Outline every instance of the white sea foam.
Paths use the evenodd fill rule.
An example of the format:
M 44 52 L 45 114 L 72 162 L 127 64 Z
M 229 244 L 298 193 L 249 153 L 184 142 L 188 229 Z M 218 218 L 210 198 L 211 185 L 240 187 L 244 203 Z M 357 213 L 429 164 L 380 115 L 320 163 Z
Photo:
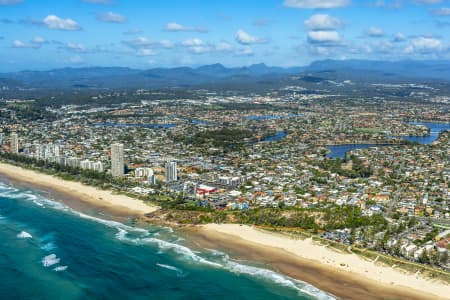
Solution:
M 221 268 L 222 266 L 221 264 L 210 261 L 194 253 L 192 250 L 185 246 L 154 238 L 145 238 L 140 241 L 147 243 L 157 244 L 161 250 L 171 250 L 176 253 L 192 261 L 199 263 L 204 264 L 215 267 Z
M 57 248 L 55 244 L 53 242 L 49 242 L 40 247 L 40 249 L 45 250 L 43 251 L 48 251 L 48 252 L 53 250 Z
M 56 267 L 52 270 L 56 272 L 61 272 L 67 270 L 68 266 L 59 266 L 57 267 Z
M 32 235 L 25 231 L 22 231 L 16 236 L 20 239 L 25 239 L 32 238 Z
M 119 240 L 123 241 L 130 240 L 125 236 L 129 233 L 126 230 L 119 228 L 118 229 L 118 233 L 114 236 Z
M 60 262 L 60 258 L 58 258 L 55 254 L 51 254 L 46 256 L 42 259 L 42 263 L 44 267 L 49 267 L 53 265 L 58 264 Z
M 326 300 L 335 299 L 333 296 L 306 283 L 275 272 L 270 270 L 247 265 L 240 264 L 229 259 L 225 253 L 215 250 L 210 250 L 215 261 L 208 260 L 202 257 L 187 247 L 182 245 L 155 238 L 160 233 L 154 233 L 152 237 L 146 237 L 151 234 L 147 230 L 128 226 L 119 222 L 109 220 L 105 220 L 84 214 L 71 209 L 61 203 L 33 195 L 22 191 L 19 195 L 20 190 L 0 184 L 0 196 L 30 200 L 37 205 L 43 207 L 50 207 L 59 210 L 68 211 L 82 218 L 90 220 L 118 230 L 116 237 L 119 240 L 139 244 L 156 244 L 161 251 L 171 251 L 190 261 L 211 266 L 217 268 L 225 269 L 233 273 L 256 277 L 273 282 L 278 285 L 290 288 L 312 296 L 317 299 Z M 51 254 L 42 258 L 42 264 L 47 267 L 60 263 L 60 259 L 55 254 Z M 156 264 L 160 267 L 178 272 L 181 270 L 173 266 L 161 264 Z M 136 232 L 141 233 L 141 236 L 136 238 L 126 237 L 130 232 Z M 52 269 L 56 272 L 67 270 L 67 266 L 59 266 Z M 50 251 L 54 246 L 51 242 L 43 246 Z M 164 227 L 163 230 L 173 234 L 173 229 L 169 227 Z M 177 242 L 182 241 L 179 238 Z M 220 260 L 221 262 L 214 262 Z
M 228 270 L 236 274 L 243 274 L 252 276 L 264 279 L 275 283 L 281 286 L 287 287 L 312 296 L 316 298 L 322 300 L 337 299 L 331 295 L 312 286 L 306 283 L 275 272 L 270 270 L 237 263 L 233 261 L 228 261 L 224 267 Z
M 141 233 L 146 236 L 149 236 L 148 230 L 142 228 L 132 227 L 119 222 L 110 220 L 106 220 L 85 214 L 72 209 L 65 205 L 57 201 L 52 200 L 37 196 L 26 191 L 22 191 L 18 195 L 19 190 L 14 188 L 0 187 L 0 195 L 12 198 L 23 199 L 31 201 L 35 204 L 41 207 L 48 207 L 59 210 L 69 212 L 82 218 L 90 220 L 104 225 L 111 228 L 119 228 L 127 230 L 131 232 L 137 232 Z M 2 190 L 6 191 L 6 193 L 2 193 Z
M 180 269 L 174 266 L 164 264 L 156 263 L 157 266 L 163 268 L 176 272 L 177 276 L 179 277 L 183 276 L 183 271 Z

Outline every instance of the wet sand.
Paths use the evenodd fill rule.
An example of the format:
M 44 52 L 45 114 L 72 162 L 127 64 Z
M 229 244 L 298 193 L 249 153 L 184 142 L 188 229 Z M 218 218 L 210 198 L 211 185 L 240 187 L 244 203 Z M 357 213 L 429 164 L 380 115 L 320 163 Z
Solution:
M 68 196 L 71 200 L 76 199 L 80 202 L 96 207 L 101 210 L 113 211 L 117 214 L 130 215 L 136 215 L 143 216 L 144 214 L 156 211 L 159 207 L 145 203 L 141 200 L 136 199 L 123 195 L 114 193 L 108 190 L 101 190 L 94 187 L 85 185 L 79 182 L 63 180 L 57 177 L 22 168 L 8 164 L 0 163 L 0 174 L 5 177 L 16 182 L 26 183 L 40 188 L 50 194 L 59 193 L 59 196 L 64 195 Z
M 191 240 L 201 247 L 222 250 L 228 253 L 235 258 L 261 262 L 279 272 L 309 283 L 342 299 L 415 299 L 449 299 L 450 291 L 450 286 L 441 283 L 433 282 L 420 278 L 419 282 L 426 286 L 436 287 L 434 290 L 426 291 L 423 286 L 412 286 L 416 283 L 411 281 L 411 287 L 401 285 L 395 282 L 396 277 L 392 283 L 384 283 L 371 278 L 372 274 L 368 272 L 366 276 L 319 262 L 324 257 L 319 257 L 315 260 L 302 257 L 284 249 L 278 244 L 268 246 L 272 233 L 263 232 L 265 240 L 258 243 L 247 237 L 246 231 L 238 225 L 214 225 L 221 226 L 234 227 L 230 234 L 216 231 L 208 226 L 187 228 L 186 231 Z M 371 271 L 384 269 L 384 271 L 390 270 L 390 268 L 373 264 Z M 331 255 L 325 260 L 334 260 L 333 256 L 340 254 L 327 249 Z M 315 244 L 317 255 L 321 255 L 319 250 L 324 247 Z M 277 237 L 284 239 L 291 239 L 286 237 L 276 234 Z M 408 277 L 414 275 L 403 274 Z

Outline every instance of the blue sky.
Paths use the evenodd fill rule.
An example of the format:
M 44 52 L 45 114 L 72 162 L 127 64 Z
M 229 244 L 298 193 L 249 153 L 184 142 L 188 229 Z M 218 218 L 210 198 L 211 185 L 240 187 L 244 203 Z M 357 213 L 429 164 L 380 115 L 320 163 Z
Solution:
M 12 71 L 28 69 L 43 70 L 61 67 L 106 66 L 124 66 L 143 69 L 157 67 L 194 66 L 216 63 L 221 63 L 227 66 L 240 66 L 263 62 L 269 65 L 286 66 L 299 66 L 321 59 L 379 59 L 388 60 L 411 59 L 450 59 L 450 0 L 225 0 L 0 0 L 0 71 Z

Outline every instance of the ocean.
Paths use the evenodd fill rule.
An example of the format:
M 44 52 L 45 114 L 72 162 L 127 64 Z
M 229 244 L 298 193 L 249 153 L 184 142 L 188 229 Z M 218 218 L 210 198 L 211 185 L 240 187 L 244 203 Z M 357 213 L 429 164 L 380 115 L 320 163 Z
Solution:
M 0 182 L 0 299 L 206 299 L 334 299 L 332 296 L 306 283 L 272 271 L 255 263 L 240 262 L 232 259 L 222 252 L 214 249 L 197 249 L 170 228 L 149 225 L 134 227 L 131 219 L 119 221 L 95 211 L 76 211 L 53 199 L 48 199 L 37 190 L 16 187 Z

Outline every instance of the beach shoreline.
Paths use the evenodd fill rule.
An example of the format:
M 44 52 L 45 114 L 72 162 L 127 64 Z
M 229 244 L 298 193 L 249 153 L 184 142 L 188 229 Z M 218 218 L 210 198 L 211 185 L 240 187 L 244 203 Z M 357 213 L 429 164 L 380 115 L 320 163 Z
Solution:
M 198 246 L 222 250 L 237 258 L 264 263 L 279 272 L 303 281 L 343 299 L 449 299 L 444 295 L 450 295 L 450 286 L 442 282 L 425 278 L 376 264 L 355 254 L 341 253 L 313 243 L 312 239 L 294 239 L 284 235 L 263 231 L 246 225 L 228 224 L 210 224 L 197 227 L 186 228 L 187 233 Z
M 116 215 L 142 217 L 146 214 L 156 211 L 159 207 L 147 204 L 141 200 L 132 198 L 125 195 L 116 194 L 109 190 L 102 190 L 92 186 L 85 185 L 79 182 L 63 180 L 57 177 L 31 170 L 1 162 L 0 165 L 0 175 L 14 182 L 29 184 L 31 186 L 44 189 L 46 193 L 53 194 L 52 191 L 56 192 L 58 195 L 65 195 L 80 202 L 93 207 L 110 212 Z
M 258 230 L 250 226 L 233 224 L 212 224 L 197 226 L 178 226 L 170 224 L 189 238 L 190 242 L 203 248 L 210 248 L 224 251 L 233 258 L 247 260 L 256 263 L 262 263 L 278 272 L 303 281 L 340 298 L 345 299 L 445 299 L 443 295 L 450 295 L 450 286 L 374 264 L 363 259 L 355 254 L 341 254 L 319 245 L 314 244 L 310 239 L 298 240 L 279 234 Z M 25 187 L 36 188 L 55 199 L 75 209 L 82 207 L 93 207 L 101 211 L 110 212 L 113 216 L 130 217 L 137 217 L 146 222 L 152 221 L 144 216 L 160 208 L 148 205 L 142 201 L 108 191 L 85 185 L 79 182 L 67 181 L 53 176 L 4 163 L 0 163 L 0 179 L 6 179 Z

